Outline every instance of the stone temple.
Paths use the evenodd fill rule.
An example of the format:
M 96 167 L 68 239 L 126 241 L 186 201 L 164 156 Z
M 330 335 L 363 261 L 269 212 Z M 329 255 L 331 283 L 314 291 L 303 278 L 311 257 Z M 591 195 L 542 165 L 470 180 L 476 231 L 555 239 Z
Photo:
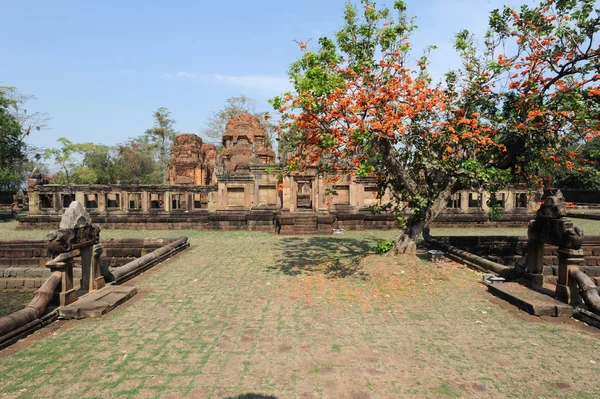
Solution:
M 291 234 L 331 234 L 334 229 L 358 230 L 395 228 L 397 223 L 394 214 L 373 214 L 371 207 L 389 201 L 389 192 L 380 197 L 375 177 L 341 176 L 332 184 L 332 175 L 325 175 L 314 169 L 281 178 L 269 170 L 277 166 L 275 154 L 259 120 L 250 114 L 241 114 L 229 119 L 222 140 L 223 149 L 220 153 L 214 145 L 204 143 L 196 134 L 180 134 L 172 147 L 172 158 L 167 171 L 169 184 L 163 185 L 118 184 L 114 185 L 75 185 L 67 186 L 48 184 L 40 179 L 29 179 L 29 215 L 18 217 L 20 229 L 37 228 L 55 229 L 65 209 L 75 200 L 83 204 L 92 216 L 94 222 L 105 228 L 143 229 L 257 230 Z M 488 223 L 488 194 L 484 192 L 459 192 L 449 199 L 447 209 L 436 220 L 437 224 L 481 225 Z M 537 208 L 536 198 L 524 190 L 506 189 L 496 194 L 495 200 L 501 204 L 505 213 L 504 223 L 510 225 L 526 225 Z

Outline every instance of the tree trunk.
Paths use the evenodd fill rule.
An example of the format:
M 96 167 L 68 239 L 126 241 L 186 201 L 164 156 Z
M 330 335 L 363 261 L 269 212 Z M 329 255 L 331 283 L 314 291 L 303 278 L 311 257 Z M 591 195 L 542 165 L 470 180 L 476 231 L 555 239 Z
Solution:
M 452 188 L 447 188 L 438 194 L 430 208 L 426 211 L 424 220 L 416 216 L 409 218 L 407 225 L 402 234 L 397 239 L 391 251 L 392 255 L 403 255 L 401 254 L 414 255 L 416 252 L 416 248 L 417 240 L 424 230 L 446 207 L 448 197 L 452 194 Z
M 397 239 L 395 244 L 391 251 L 393 255 L 399 255 L 403 254 L 410 255 L 414 255 L 416 252 L 416 243 L 418 238 L 421 234 L 425 225 L 425 221 L 412 221 L 412 217 L 408 222 L 408 224 L 404 231 Z

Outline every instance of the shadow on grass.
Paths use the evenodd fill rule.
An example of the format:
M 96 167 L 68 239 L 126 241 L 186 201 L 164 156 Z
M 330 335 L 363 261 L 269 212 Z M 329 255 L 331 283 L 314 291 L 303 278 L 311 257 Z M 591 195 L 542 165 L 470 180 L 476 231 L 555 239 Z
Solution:
M 378 239 L 374 237 L 366 237 L 360 240 L 352 238 L 315 236 L 313 237 L 290 237 L 280 240 L 278 244 L 280 255 L 276 261 L 275 266 L 269 267 L 291 276 L 307 273 L 320 272 L 324 273 L 330 277 L 338 278 L 347 277 L 357 272 L 359 258 L 375 253 L 374 248 Z
M 277 397 L 270 395 L 266 395 L 251 393 L 247 393 L 249 394 L 244 394 L 233 397 L 228 397 L 225 399 L 277 399 Z

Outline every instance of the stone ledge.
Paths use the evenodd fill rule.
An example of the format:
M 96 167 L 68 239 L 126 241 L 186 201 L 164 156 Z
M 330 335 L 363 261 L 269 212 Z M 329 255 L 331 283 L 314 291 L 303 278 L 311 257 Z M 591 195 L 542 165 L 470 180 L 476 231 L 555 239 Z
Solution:
M 549 296 L 533 290 L 518 283 L 510 282 L 500 283 L 486 284 L 490 293 L 500 298 L 533 315 L 540 316 L 551 316 L 555 317 L 564 316 L 569 317 L 573 315 L 574 309 L 569 305 L 561 302 Z
M 99 318 L 137 294 L 137 288 L 132 286 L 109 285 L 97 291 L 84 296 L 80 298 L 75 302 L 67 306 L 58 309 L 60 319 L 67 319 Z

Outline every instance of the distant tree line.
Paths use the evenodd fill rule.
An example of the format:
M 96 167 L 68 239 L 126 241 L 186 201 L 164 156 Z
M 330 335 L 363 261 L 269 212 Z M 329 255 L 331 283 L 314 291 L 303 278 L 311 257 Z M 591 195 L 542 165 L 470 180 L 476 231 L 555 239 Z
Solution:
M 55 184 L 114 184 L 118 183 L 147 184 L 161 184 L 167 182 L 166 169 L 170 158 L 171 146 L 178 133 L 174 128 L 175 121 L 171 117 L 168 109 L 162 107 L 153 112 L 154 126 L 148 129 L 141 135 L 121 144 L 110 146 L 90 142 L 84 143 L 74 143 L 65 138 L 57 139 L 61 147 L 44 150 L 44 158 L 53 160 L 58 168 L 52 179 Z

